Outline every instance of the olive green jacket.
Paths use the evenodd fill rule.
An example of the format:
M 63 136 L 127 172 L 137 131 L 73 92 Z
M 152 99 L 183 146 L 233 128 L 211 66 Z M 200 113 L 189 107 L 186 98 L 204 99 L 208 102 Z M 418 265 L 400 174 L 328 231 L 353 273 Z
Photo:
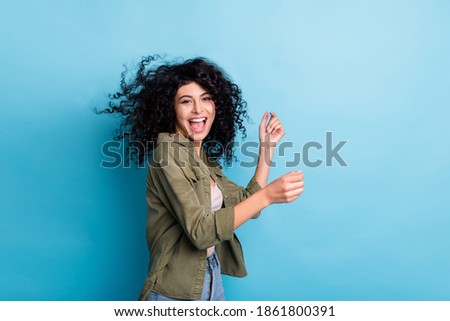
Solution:
M 207 248 L 214 245 L 221 265 L 221 272 L 228 275 L 242 277 L 247 275 L 241 244 L 234 233 L 234 206 L 262 188 L 253 177 L 246 188 L 237 185 L 228 179 L 221 171 L 221 166 L 208 159 L 203 149 L 199 158 L 192 141 L 178 134 L 159 133 L 157 145 L 150 156 L 150 161 L 147 179 L 147 189 L 146 198 L 148 206 L 147 215 L 147 241 L 150 254 L 149 272 L 138 300 L 146 300 L 151 291 L 173 298 L 191 300 L 200 298 L 202 293 L 206 264 Z M 215 180 L 223 194 L 224 203 L 222 208 L 214 213 L 211 209 L 211 193 L 210 176 Z

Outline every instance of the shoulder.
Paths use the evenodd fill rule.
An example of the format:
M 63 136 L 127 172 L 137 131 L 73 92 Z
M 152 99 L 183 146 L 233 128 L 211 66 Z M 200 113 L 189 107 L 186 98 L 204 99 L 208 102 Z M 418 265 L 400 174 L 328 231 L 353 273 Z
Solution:
M 182 177 L 197 181 L 201 178 L 207 175 L 208 168 L 201 161 L 198 157 L 193 143 L 176 137 L 178 135 L 170 134 L 169 134 L 159 136 L 157 145 L 150 156 L 149 163 L 149 176 L 162 175 L 169 177 Z
M 174 166 L 172 165 L 184 167 L 191 157 L 190 153 L 191 154 L 195 152 L 193 145 L 189 140 L 177 134 L 165 133 L 160 133 L 158 136 L 157 144 L 152 153 L 150 160 L 150 166 L 157 167 L 165 166 L 169 165 Z

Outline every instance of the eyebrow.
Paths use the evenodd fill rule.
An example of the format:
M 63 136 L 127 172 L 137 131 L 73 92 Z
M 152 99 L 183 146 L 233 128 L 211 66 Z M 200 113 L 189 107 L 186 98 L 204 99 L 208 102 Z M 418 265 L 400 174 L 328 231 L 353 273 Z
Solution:
M 181 96 L 178 100 L 181 100 L 183 98 L 194 98 L 190 95 L 185 95 Z M 200 97 L 204 96 L 205 95 L 210 95 L 210 94 L 209 92 L 205 92 L 201 94 Z

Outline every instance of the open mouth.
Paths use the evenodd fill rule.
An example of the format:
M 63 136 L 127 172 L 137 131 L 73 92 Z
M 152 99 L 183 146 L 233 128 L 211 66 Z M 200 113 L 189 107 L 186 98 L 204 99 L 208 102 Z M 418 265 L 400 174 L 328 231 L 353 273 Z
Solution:
M 201 117 L 199 118 L 193 118 L 189 120 L 189 124 L 191 128 L 195 133 L 199 133 L 203 131 L 205 128 L 207 118 L 205 117 Z

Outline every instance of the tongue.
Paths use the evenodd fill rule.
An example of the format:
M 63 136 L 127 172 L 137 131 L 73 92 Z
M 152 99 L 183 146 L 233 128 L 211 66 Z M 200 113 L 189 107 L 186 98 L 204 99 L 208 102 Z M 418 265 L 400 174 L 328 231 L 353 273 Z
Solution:
M 197 131 L 198 130 L 202 130 L 204 125 L 204 122 L 190 122 L 191 127 L 195 130 Z

